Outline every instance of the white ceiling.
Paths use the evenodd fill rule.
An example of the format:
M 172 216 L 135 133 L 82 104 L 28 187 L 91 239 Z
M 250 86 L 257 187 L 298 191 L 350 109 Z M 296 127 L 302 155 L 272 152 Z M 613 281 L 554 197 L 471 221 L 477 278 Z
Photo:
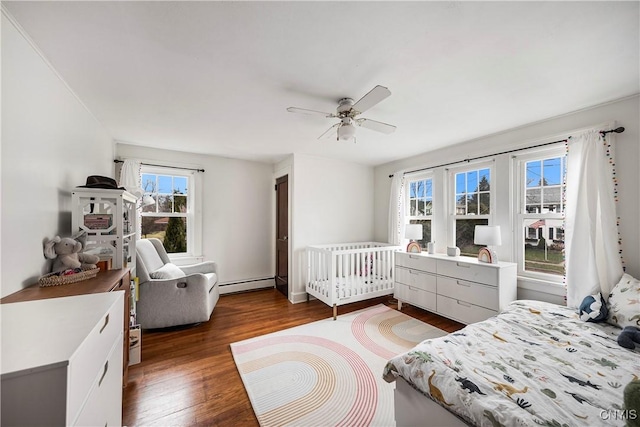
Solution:
M 2 2 L 80 99 L 117 141 L 146 146 L 272 162 L 295 152 L 375 165 L 479 137 L 631 95 L 640 92 L 640 57 L 639 2 L 142 2 Z M 286 112 L 288 106 L 333 112 L 340 97 L 360 98 L 377 84 L 390 88 L 392 95 L 360 116 L 396 125 L 397 131 L 389 136 L 359 127 L 356 143 L 316 138 L 338 120 Z

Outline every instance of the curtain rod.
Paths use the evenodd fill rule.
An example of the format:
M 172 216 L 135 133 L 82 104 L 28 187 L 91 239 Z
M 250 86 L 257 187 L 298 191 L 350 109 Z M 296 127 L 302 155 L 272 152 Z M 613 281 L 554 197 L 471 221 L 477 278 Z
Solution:
M 199 172 L 205 172 L 205 170 L 203 169 L 191 168 L 179 167 L 163 165 L 156 164 L 152 164 L 141 162 L 142 165 L 149 166 L 160 167 L 178 169 L 189 170 Z M 124 163 L 124 161 L 122 160 L 114 159 L 114 163 Z
M 445 163 L 439 165 L 417 169 L 405 172 L 402 174 L 409 174 L 423 171 L 451 165 L 460 163 L 469 162 L 489 157 L 521 151 L 559 143 L 568 141 L 568 139 L 564 139 L 562 140 L 554 141 L 511 150 L 504 151 L 500 152 L 466 159 L 462 160 Z M 601 135 L 605 136 L 604 135 L 611 132 L 620 133 L 624 132 L 625 128 L 623 127 L 618 127 L 618 128 L 605 131 L 600 131 Z M 395 174 L 390 174 L 388 178 L 393 178 Z

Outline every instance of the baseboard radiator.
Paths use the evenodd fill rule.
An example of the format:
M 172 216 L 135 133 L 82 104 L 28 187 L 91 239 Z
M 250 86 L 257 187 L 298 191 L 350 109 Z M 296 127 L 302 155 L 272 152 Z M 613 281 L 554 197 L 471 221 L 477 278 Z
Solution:
M 253 290 L 275 287 L 275 277 L 267 277 L 263 278 L 248 279 L 239 281 L 219 283 L 220 294 L 225 294 Z

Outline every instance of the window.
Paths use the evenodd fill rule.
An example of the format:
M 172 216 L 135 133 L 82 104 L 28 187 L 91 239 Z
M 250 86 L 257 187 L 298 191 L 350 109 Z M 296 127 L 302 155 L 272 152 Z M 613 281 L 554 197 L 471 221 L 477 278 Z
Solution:
M 191 235 L 193 235 L 193 194 L 192 190 L 193 176 L 187 172 L 167 174 L 165 170 L 159 171 L 143 165 L 141 179 L 142 186 L 146 196 L 152 196 L 154 204 L 143 205 L 141 216 L 141 238 L 155 237 L 161 240 L 167 252 L 180 254 L 193 252 Z
M 490 167 L 477 168 L 452 171 L 454 197 L 453 216 L 452 214 L 455 246 L 459 247 L 462 255 L 473 256 L 477 255 L 482 246 L 473 245 L 475 225 L 488 225 L 492 212 L 491 171 Z
M 408 183 L 407 202 L 407 217 L 410 224 L 422 224 L 423 228 L 423 236 L 421 240 L 415 240 L 424 250 L 432 239 L 432 234 L 431 229 L 433 210 L 433 179 L 429 176 L 422 176 L 422 177 L 410 179 Z
M 527 154 L 516 157 L 516 166 L 519 174 L 518 187 L 518 226 L 521 230 L 517 239 L 517 255 L 520 275 L 559 282 L 564 274 L 564 237 L 565 187 L 566 155 L 563 147 L 535 153 Z

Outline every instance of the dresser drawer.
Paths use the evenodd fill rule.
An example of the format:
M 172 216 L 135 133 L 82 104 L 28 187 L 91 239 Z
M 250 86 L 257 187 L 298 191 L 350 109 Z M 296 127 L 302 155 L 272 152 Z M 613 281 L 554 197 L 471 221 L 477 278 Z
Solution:
M 436 260 L 427 256 L 428 255 L 411 254 L 400 252 L 395 253 L 396 264 L 397 266 L 406 267 L 406 268 L 424 270 L 422 271 L 436 272 Z
M 495 286 L 490 286 L 453 278 L 442 276 L 438 276 L 437 281 L 437 293 L 441 295 L 476 305 L 498 311 L 499 307 L 498 288 Z
M 396 271 L 396 281 L 410 286 L 416 288 L 430 292 L 436 293 L 436 276 L 432 274 L 417 270 L 400 267 Z
M 485 320 L 497 314 L 497 311 L 492 310 L 441 295 L 437 295 L 437 312 L 442 315 L 466 324 L 474 323 Z
M 489 264 L 484 265 L 477 263 L 450 260 L 437 260 L 437 274 L 451 277 L 485 284 L 495 286 L 497 286 L 499 282 L 499 268 Z
M 121 333 L 113 344 L 109 357 L 102 365 L 97 377 L 93 379 L 93 383 L 86 401 L 74 423 L 77 426 L 120 426 L 122 423 L 121 404 L 122 396 L 122 364 L 123 342 Z
M 124 304 L 120 298 L 100 319 L 77 350 L 70 360 L 69 364 L 67 412 L 69 419 L 73 419 L 80 409 L 95 379 L 101 372 L 116 338 L 122 341 L 124 314 Z M 124 355 L 121 347 L 120 358 Z
M 436 294 L 429 292 L 401 283 L 396 283 L 395 286 L 394 297 L 399 300 L 430 311 L 436 311 Z

